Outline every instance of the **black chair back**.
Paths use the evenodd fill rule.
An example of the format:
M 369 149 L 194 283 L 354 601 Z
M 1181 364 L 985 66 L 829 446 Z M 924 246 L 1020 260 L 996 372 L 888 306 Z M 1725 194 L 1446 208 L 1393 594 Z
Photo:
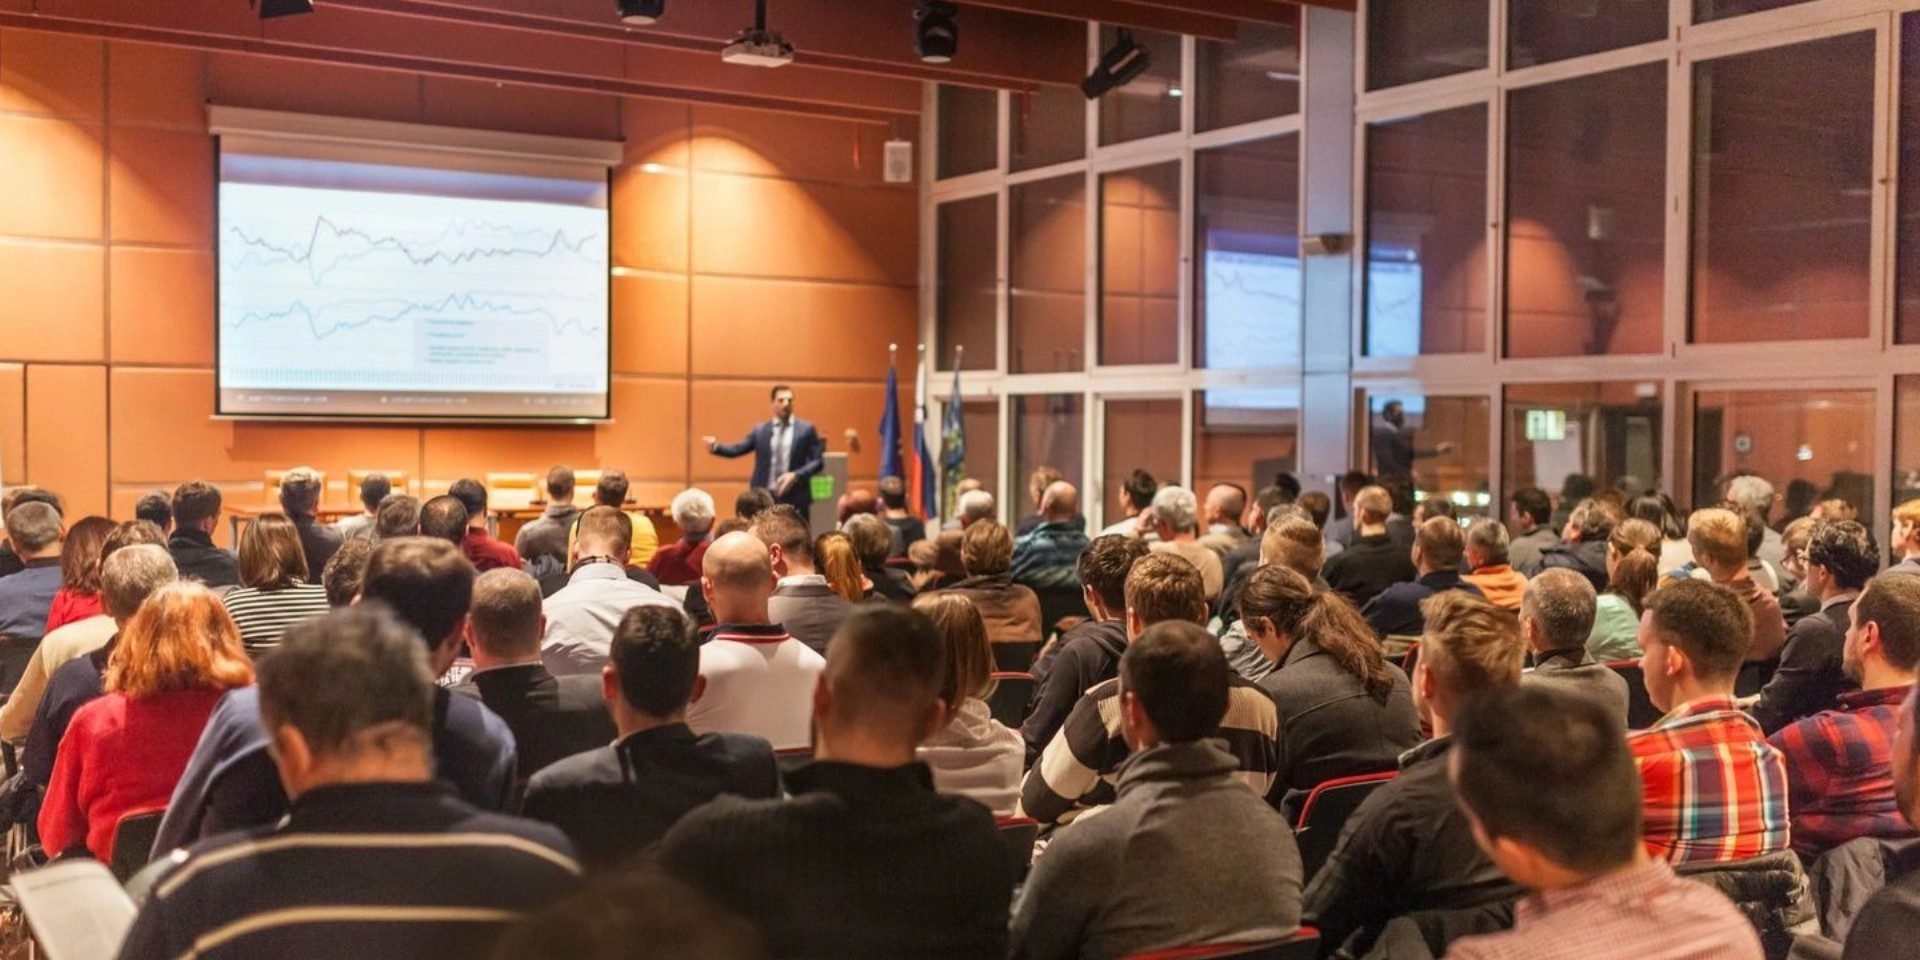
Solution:
M 1336 779 L 1316 786 L 1302 803 L 1295 825 L 1296 838 L 1301 856 L 1304 881 L 1310 881 L 1332 852 L 1345 822 L 1369 795 L 1396 775 L 1393 770 Z
M 996 672 L 992 674 L 995 685 L 987 699 L 993 718 L 1008 727 L 1018 729 L 1030 712 L 1036 687 L 1035 679 L 1029 673 L 1009 672 Z
M 1024 880 L 1029 870 L 1038 827 L 1037 822 L 1029 818 L 1010 817 L 997 820 L 998 833 L 1009 862 L 1013 868 L 1016 883 Z
M 1750 661 L 1743 664 L 1736 678 L 1735 689 L 1735 697 L 1745 697 L 1758 694 L 1770 680 L 1779 663 L 1776 659 L 1767 661 Z
M 114 876 L 124 884 L 150 862 L 151 855 L 165 810 L 156 810 L 147 812 L 129 814 L 121 819 L 115 829 L 112 859 L 110 869 Z
M 1651 726 L 1662 716 L 1662 712 L 1650 700 L 1641 663 L 1637 660 L 1608 662 L 1606 666 L 1620 676 L 1626 682 L 1628 691 L 1628 708 L 1627 725 L 1630 730 L 1642 730 Z
M 10 694 L 19 681 L 39 644 L 37 639 L 21 639 L 10 637 L 0 637 L 0 693 Z
M 1085 618 L 1089 616 L 1082 589 L 1077 585 L 1063 587 L 1033 588 L 1041 606 L 1042 637 L 1052 637 L 1060 620 L 1071 617 Z
M 991 644 L 995 662 L 995 670 L 1001 672 L 1026 673 L 1030 671 L 1042 642 L 1037 640 L 1018 642 L 995 642 Z
M 813 758 L 813 752 L 811 747 L 781 749 L 775 750 L 776 764 L 783 778 L 795 770 L 811 762 Z

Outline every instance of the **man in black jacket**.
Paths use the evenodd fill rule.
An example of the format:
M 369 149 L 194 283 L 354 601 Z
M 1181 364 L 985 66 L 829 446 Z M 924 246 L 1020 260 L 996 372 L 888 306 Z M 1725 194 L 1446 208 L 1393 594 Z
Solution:
M 655 843 L 683 815 L 722 794 L 759 799 L 779 796 L 779 779 L 773 750 L 765 739 L 733 733 L 693 734 L 684 721 L 687 705 L 705 689 L 699 674 L 699 642 L 690 620 L 673 608 L 646 605 L 628 612 L 616 629 L 600 685 L 620 738 L 559 761 L 532 777 L 523 810 L 527 816 L 555 824 L 573 841 L 590 871 L 618 865 Z
M 915 760 L 916 748 L 946 717 L 939 696 L 944 669 L 940 635 L 926 616 L 896 605 L 862 605 L 834 635 L 814 701 L 815 761 L 788 776 L 791 800 L 718 799 L 683 818 L 662 840 L 659 859 L 668 870 L 754 922 L 774 957 L 832 957 L 838 960 L 987 960 L 1005 957 L 1013 877 L 990 812 L 975 801 L 935 793 L 929 768 Z
M 616 728 L 602 699 L 600 679 L 589 675 L 553 676 L 541 661 L 540 647 L 545 625 L 539 584 L 523 571 L 501 568 L 483 574 L 475 580 L 465 636 L 476 667 L 454 691 L 479 699 L 505 722 L 514 735 L 518 752 L 517 779 L 523 784 L 536 772 L 560 759 L 613 741 Z
M 1610 537 L 1614 528 L 1622 519 L 1619 509 L 1609 501 L 1593 499 L 1581 500 L 1574 509 L 1563 532 L 1567 535 L 1562 543 L 1542 548 L 1538 568 L 1521 571 L 1530 576 L 1537 575 L 1541 570 L 1557 568 L 1571 569 L 1587 578 L 1597 591 L 1605 591 L 1610 580 L 1606 565 Z
M 222 494 L 217 488 L 201 480 L 191 480 L 177 487 L 171 502 L 175 526 L 166 544 L 182 579 L 198 580 L 210 587 L 239 586 L 236 557 L 213 544 L 212 533 L 217 527 L 222 510 Z
M 1815 521 L 1806 547 L 1805 584 L 1819 602 L 1819 612 L 1798 620 L 1788 632 L 1780 654 L 1780 664 L 1750 710 L 1769 735 L 1800 718 L 1833 708 L 1837 697 L 1851 686 L 1842 664 L 1851 603 L 1879 569 L 1878 551 L 1865 527 L 1855 522 Z
M 1461 578 L 1460 567 L 1464 551 L 1464 536 L 1457 522 L 1447 517 L 1432 517 L 1419 526 L 1411 552 L 1411 557 L 1420 575 L 1415 581 L 1392 584 L 1366 604 L 1362 614 L 1379 637 L 1419 635 L 1424 626 L 1422 601 L 1438 592 L 1448 590 L 1462 590 L 1481 597 L 1479 588 Z
M 1117 675 L 1119 661 L 1126 648 L 1125 583 L 1133 563 L 1150 552 L 1149 544 L 1137 538 L 1104 534 L 1090 543 L 1077 560 L 1076 569 L 1090 617 L 1064 634 L 1044 652 L 1032 671 L 1035 681 L 1035 700 L 1020 731 L 1026 744 L 1026 763 L 1030 766 L 1050 742 L 1081 695 L 1089 688 Z
M 1395 542 L 1387 530 L 1388 517 L 1392 512 L 1392 500 L 1386 489 L 1379 486 L 1367 486 L 1356 493 L 1354 500 L 1355 537 L 1352 543 L 1325 563 L 1323 573 L 1329 585 L 1360 607 L 1395 583 L 1415 580 L 1419 574 L 1406 547 Z

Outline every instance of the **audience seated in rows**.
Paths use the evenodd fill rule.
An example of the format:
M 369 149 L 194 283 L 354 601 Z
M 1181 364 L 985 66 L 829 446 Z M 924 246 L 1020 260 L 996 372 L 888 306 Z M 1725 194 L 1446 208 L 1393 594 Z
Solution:
M 984 698 L 993 688 L 993 656 L 982 619 L 967 597 L 954 593 L 935 593 L 917 599 L 911 607 L 934 623 L 940 635 L 945 671 L 939 694 L 946 722 L 926 738 L 917 751 L 917 759 L 931 770 L 936 791 L 968 797 L 991 809 L 999 818 L 1013 815 L 1019 796 L 1025 751 L 1021 735 L 995 720 Z
M 1089 616 L 1050 643 L 1032 669 L 1036 692 L 1020 732 L 1025 743 L 1025 766 L 1033 766 L 1085 691 L 1117 676 L 1118 663 L 1126 647 L 1129 573 L 1138 560 L 1150 553 L 1148 544 L 1137 538 L 1105 533 L 1091 542 L 1076 560 L 1076 574 Z M 1154 614 L 1155 621 L 1186 614 Z
M 100 611 L 99 586 L 97 578 L 101 546 L 116 524 L 104 517 L 88 516 L 70 525 L 62 538 L 60 557 L 61 584 L 50 605 L 43 631 L 49 633 L 75 621 L 98 615 Z
M 1865 528 L 1857 523 L 1820 520 L 1810 524 L 1803 566 L 1805 585 L 1818 600 L 1818 611 L 1797 621 L 1788 632 L 1780 653 L 1780 663 L 1750 709 L 1764 731 L 1771 734 L 1796 721 L 1831 707 L 1859 678 L 1849 678 L 1844 665 L 1844 650 L 1849 629 L 1849 609 L 1860 592 L 1879 570 L 1879 552 Z
M 1466 529 L 1464 537 L 1464 566 L 1470 572 L 1461 578 L 1476 588 L 1494 604 L 1510 611 L 1518 612 L 1528 579 L 1510 563 L 1510 540 L 1506 529 L 1499 521 L 1489 518 L 1474 520 Z
M 687 723 L 697 733 L 744 733 L 767 739 L 777 751 L 807 747 L 811 698 L 824 665 L 823 657 L 770 620 L 769 607 L 776 581 L 768 545 L 750 533 L 738 532 L 722 536 L 706 551 L 701 589 L 718 623 L 700 649 L 700 670 L 705 692 L 688 708 Z
M 1912 956 L 1915 938 L 1920 928 L 1920 845 L 1908 845 L 1898 852 L 1890 866 L 1886 885 L 1870 897 L 1854 919 L 1846 938 L 1844 960 L 1901 960 Z M 1899 812 L 1909 824 L 1920 828 L 1920 737 L 1919 698 L 1911 692 L 1897 708 L 1896 734 L 1890 746 L 1891 776 Z M 1911 618 L 1914 612 L 1908 609 L 1900 616 Z
M 1224 571 L 1217 552 L 1198 542 L 1197 500 L 1191 491 L 1178 485 L 1167 485 L 1159 488 L 1154 497 L 1152 510 L 1153 528 L 1158 539 L 1150 545 L 1154 551 L 1174 554 L 1186 560 L 1200 572 L 1207 602 L 1216 603 L 1224 586 Z
M 1642 653 L 1638 640 L 1639 622 L 1647 596 L 1657 586 L 1660 531 L 1650 522 L 1635 517 L 1620 522 L 1609 537 L 1606 568 L 1608 579 L 1603 591 L 1596 596 L 1594 621 L 1586 642 L 1587 651 L 1601 663 L 1638 659 Z
M 614 633 L 608 663 L 596 685 L 618 735 L 541 769 L 529 783 L 523 809 L 526 816 L 556 825 L 573 841 L 585 866 L 594 872 L 619 867 L 654 844 L 684 815 L 720 795 L 766 800 L 780 796 L 774 752 L 765 738 L 735 733 L 694 733 L 686 723 L 688 704 L 702 697 L 707 683 L 700 676 L 700 644 L 692 623 L 681 611 L 645 604 L 626 613 Z
M 1118 714 L 1130 757 L 1119 771 L 1113 804 L 1098 817 L 1085 817 L 1056 831 L 1024 887 L 1011 922 L 1012 957 L 1021 960 L 1116 960 L 1149 951 L 1202 943 L 1269 941 L 1290 935 L 1299 925 L 1303 866 L 1290 828 L 1277 812 L 1243 787 L 1237 758 L 1214 737 L 1229 706 L 1232 674 L 1213 637 L 1198 625 L 1176 620 L 1150 626 L 1130 646 L 1120 662 Z
M 257 517 L 241 533 L 238 550 L 240 586 L 226 593 L 220 600 L 240 631 L 241 640 L 248 655 L 257 657 L 275 647 L 286 629 L 296 623 L 327 612 L 329 606 L 325 591 L 317 576 L 310 576 L 297 528 L 286 516 L 268 512 Z
M 62 580 L 61 552 L 62 516 L 54 506 L 39 500 L 17 503 L 4 517 L 7 544 L 22 563 L 21 571 L 0 578 L 0 638 L 29 642 L 37 641 L 45 634 L 48 617 Z
M 223 832 L 271 824 L 286 812 L 287 795 L 270 759 L 268 730 L 262 724 L 260 687 L 234 690 L 215 708 L 168 807 L 154 849 L 165 852 Z M 455 546 L 443 540 L 415 536 L 382 541 L 369 560 L 358 605 L 383 604 L 408 627 L 424 650 L 431 678 L 445 674 L 463 642 L 475 571 Z M 516 748 L 507 725 L 479 702 L 435 686 L 430 710 L 434 775 L 450 784 L 466 803 L 488 810 L 507 810 L 515 791 Z M 271 663 L 285 652 L 278 649 L 261 664 Z
M 625 564 L 632 536 L 631 520 L 621 510 L 597 505 L 583 512 L 577 521 L 568 584 L 545 599 L 543 610 L 547 621 L 540 656 L 550 672 L 556 676 L 575 674 L 597 675 L 607 663 L 607 651 L 615 628 L 627 611 L 638 605 L 681 606 L 664 593 L 630 578 Z
M 320 476 L 308 467 L 295 467 L 282 474 L 278 495 L 281 510 L 296 529 L 306 564 L 308 582 L 318 584 L 321 571 L 343 540 L 341 533 L 329 526 L 318 524 L 316 517 L 324 491 Z
M 488 491 L 480 482 L 471 478 L 460 478 L 450 485 L 448 495 L 458 500 L 465 509 L 467 517 L 466 526 L 459 544 L 463 553 L 480 573 L 500 568 L 521 569 L 521 558 L 513 546 L 493 537 L 489 529 Z
M 917 593 L 911 577 L 906 571 L 888 564 L 892 545 L 893 528 L 885 521 L 872 515 L 862 514 L 851 517 L 842 527 L 851 542 L 871 589 L 866 599 L 893 602 L 910 602 Z M 917 543 L 926 540 L 923 535 Z
M 833 531 L 814 538 L 812 547 L 816 568 L 831 592 L 838 598 L 852 604 L 865 602 L 872 589 L 849 537 L 841 531 Z M 870 517 L 875 514 L 859 514 Z
M 545 498 L 545 505 L 540 516 L 526 522 L 515 535 L 514 546 L 517 556 L 530 561 L 537 557 L 556 556 L 565 559 L 569 554 L 570 540 L 575 523 L 581 511 L 573 502 L 576 490 L 576 475 L 569 466 L 557 465 L 549 469 L 542 482 Z M 530 570 L 539 579 L 550 571 Z
M 1449 777 L 1477 845 L 1502 872 L 1529 892 L 1516 906 L 1513 929 L 1453 941 L 1445 960 L 1540 960 L 1576 956 L 1585 960 L 1642 960 L 1646 958 L 1758 960 L 1764 955 L 1754 928 L 1723 894 L 1677 875 L 1669 864 L 1651 857 L 1635 839 L 1641 830 L 1641 801 L 1632 759 L 1621 739 L 1621 727 L 1603 706 L 1561 687 L 1522 684 L 1519 688 L 1491 693 L 1467 704 L 1459 713 Z
M 669 871 L 754 923 L 773 956 L 879 960 L 1001 957 L 1005 954 L 1013 872 L 988 809 L 970 800 L 938 794 L 926 765 L 915 762 L 915 750 L 946 718 L 939 697 L 945 671 L 937 629 L 923 615 L 892 605 L 863 606 L 844 622 L 830 644 L 825 670 L 810 696 L 815 760 L 788 776 L 789 800 L 721 797 L 686 816 L 669 831 L 660 846 L 660 861 Z M 710 566 L 729 545 L 725 537 L 708 552 Z
M 453 691 L 479 700 L 506 723 L 517 746 L 517 778 L 524 783 L 532 774 L 563 758 L 614 740 L 615 728 L 602 700 L 600 678 L 583 674 L 555 677 L 541 661 L 541 645 L 545 622 L 538 583 L 519 569 L 496 568 L 475 579 L 465 627 L 465 640 L 474 668 Z
M 421 506 L 419 535 L 443 540 L 463 549 L 469 528 L 470 516 L 466 506 L 460 499 L 449 494 L 444 494 L 427 499 Z
M 1510 564 L 1517 570 L 1529 576 L 1540 568 L 1542 551 L 1559 543 L 1559 534 L 1551 525 L 1553 505 L 1547 494 L 1535 487 L 1522 487 L 1508 495 L 1507 529 L 1509 534 L 1508 554 Z
M 341 517 L 334 522 L 334 526 L 345 540 L 373 537 L 380 503 L 393 491 L 391 479 L 383 473 L 374 472 L 363 475 L 356 494 L 363 509 L 361 513 Z
M 1768 524 L 1776 497 L 1774 486 L 1763 478 L 1747 474 L 1734 477 L 1728 481 L 1725 493 L 1725 507 L 1743 517 L 1758 521 L 1761 542 L 1752 552 L 1754 556 L 1777 570 L 1785 556 L 1784 544 L 1780 534 Z
M 824 575 L 817 571 L 813 540 L 806 523 L 793 507 L 782 504 L 764 511 L 754 518 L 750 532 L 766 546 L 777 584 L 767 603 L 769 620 L 785 628 L 786 632 L 818 653 L 824 653 L 827 642 L 853 608 L 852 602 L 834 591 Z
M 1463 556 L 1463 535 L 1458 523 L 1449 517 L 1433 517 L 1418 525 L 1410 556 L 1418 575 L 1418 579 L 1392 584 L 1368 601 L 1362 608 L 1363 617 L 1378 636 L 1415 636 L 1422 632 L 1424 621 L 1422 604 L 1426 598 L 1443 591 L 1461 591 L 1476 596 L 1483 595 L 1477 587 L 1463 579 L 1459 571 Z
M 1200 520 L 1205 532 L 1199 538 L 1200 544 L 1212 550 L 1223 558 L 1230 551 L 1251 539 L 1242 524 L 1248 507 L 1248 498 L 1245 489 L 1236 484 L 1222 483 L 1210 487 L 1202 504 Z
M 161 531 L 163 536 L 171 530 L 173 525 L 173 516 L 170 496 L 165 492 L 156 490 L 143 495 L 137 500 L 133 509 L 133 519 L 148 521 Z
M 1392 511 L 1392 500 L 1386 489 L 1379 486 L 1366 486 L 1355 492 L 1353 500 L 1353 519 L 1354 537 L 1342 550 L 1326 559 L 1323 575 L 1331 588 L 1340 591 L 1358 608 L 1362 608 L 1376 596 L 1394 584 L 1416 579 L 1419 575 L 1407 549 L 1396 544 L 1386 531 L 1387 518 Z
M 191 480 L 175 488 L 171 504 L 175 525 L 167 540 L 167 547 L 183 579 L 196 580 L 212 588 L 232 587 L 240 584 L 237 560 L 234 555 L 214 545 L 212 535 L 218 526 L 224 499 L 218 488 L 199 480 Z
M 1649 697 L 1666 715 L 1651 727 L 1627 738 L 1644 786 L 1644 837 L 1650 855 L 1677 864 L 1738 861 L 1784 850 L 1788 847 L 1787 788 L 1785 768 L 1779 751 L 1768 745 L 1758 724 L 1734 704 L 1733 687 L 1752 638 L 1752 611 L 1748 603 L 1728 587 L 1688 579 L 1661 587 L 1650 597 L 1641 627 L 1642 669 Z
M 1426 625 L 1412 682 L 1414 703 L 1434 737 L 1401 755 L 1398 775 L 1369 795 L 1347 821 L 1332 853 L 1305 891 L 1303 921 L 1320 929 L 1324 954 L 1340 947 L 1363 956 L 1395 918 L 1418 913 L 1445 912 L 1447 929 L 1477 932 L 1502 926 L 1517 891 L 1476 843 L 1469 821 L 1457 805 L 1449 777 L 1455 716 L 1474 698 L 1519 684 L 1524 653 L 1514 615 L 1464 591 L 1445 591 L 1426 600 Z
M 972 601 L 985 622 L 989 640 L 995 643 L 1036 643 L 1044 639 L 1040 602 L 1033 590 L 1012 580 L 1010 572 L 1013 550 L 1013 541 L 1006 528 L 988 518 L 970 523 L 960 535 L 960 552 L 965 578 L 943 587 L 965 596 Z
M 659 549 L 659 536 L 651 520 L 644 512 L 625 508 L 630 488 L 630 482 L 625 472 L 618 469 L 604 469 L 596 483 L 593 495 L 595 505 L 606 506 L 623 511 L 628 516 L 633 528 L 630 550 L 626 562 L 631 567 L 645 569 Z
M 1546 570 L 1528 582 L 1520 610 L 1520 627 L 1534 667 L 1523 678 L 1528 681 L 1564 687 L 1589 697 L 1604 708 L 1610 718 L 1623 729 L 1627 726 L 1630 692 L 1625 678 L 1604 664 L 1595 662 L 1586 646 L 1596 617 L 1596 595 L 1591 584 L 1578 573 L 1564 568 Z
M 1089 542 L 1082 523 L 1076 524 L 1073 519 L 1078 515 L 1078 490 L 1064 480 L 1051 483 L 1043 493 L 1040 502 L 1041 522 L 1015 539 L 1009 572 L 1013 581 L 1036 591 L 1078 588 L 1074 567 L 1078 558 Z
M 1091 808 L 1111 803 L 1119 770 L 1130 754 L 1116 706 L 1120 691 L 1118 678 L 1089 687 L 1072 707 L 1062 725 L 1027 774 L 1022 788 L 1021 811 L 1047 829 L 1070 821 Z M 1203 626 L 1207 619 L 1205 595 L 1199 571 L 1178 555 L 1156 551 L 1134 563 L 1126 581 L 1127 631 L 1130 642 L 1155 623 L 1180 620 Z M 1273 700 L 1255 684 L 1235 676 L 1220 733 L 1238 764 L 1240 777 L 1262 797 L 1272 789 L 1279 767 L 1278 716 Z
M 1325 545 L 1320 530 L 1308 521 L 1294 515 L 1282 515 L 1261 537 L 1261 551 L 1255 571 L 1276 565 L 1292 570 L 1310 581 L 1316 593 L 1330 589 L 1320 575 Z M 1238 601 L 1246 589 L 1243 581 L 1235 591 L 1235 603 L 1230 624 L 1221 634 L 1220 643 L 1231 668 L 1246 680 L 1259 681 L 1275 668 L 1275 661 L 1265 656 L 1249 637 L 1247 626 L 1241 618 L 1243 605 Z
M 351 605 L 360 592 L 367 564 L 377 544 L 371 536 L 357 536 L 348 538 L 330 560 L 322 575 L 322 586 L 330 609 L 340 609 Z
M 482 811 L 434 779 L 438 740 L 436 669 L 414 628 L 370 603 L 290 629 L 280 649 L 261 662 L 253 722 L 272 745 L 270 768 L 291 802 L 285 819 L 205 841 L 176 856 L 136 916 L 120 955 L 124 960 L 315 956 L 464 960 L 482 955 L 509 925 L 568 888 L 579 871 L 570 842 L 551 826 Z M 398 541 L 376 551 L 370 585 L 387 580 L 380 568 L 404 554 L 430 561 L 436 572 L 471 566 L 451 547 Z
M 1100 532 L 1100 536 L 1115 535 L 1137 538 L 1152 535 L 1149 529 L 1148 513 L 1151 509 L 1153 499 L 1159 488 L 1158 481 L 1144 469 L 1134 468 L 1118 486 L 1116 520 Z
M 1012 531 L 1015 537 L 1023 536 L 1042 523 L 1046 522 L 1045 505 L 1047 490 L 1055 483 L 1065 481 L 1065 476 L 1058 468 L 1051 466 L 1040 466 L 1028 477 L 1028 501 L 1034 506 L 1034 512 L 1019 517 Z M 1076 511 L 1067 520 L 1084 532 L 1087 520 Z
M 113 862 L 115 831 L 123 817 L 165 807 L 215 705 L 228 690 L 250 685 L 255 677 L 236 628 L 216 598 L 203 585 L 177 583 L 160 587 L 143 603 L 116 640 L 103 679 L 103 695 L 74 711 L 61 741 L 38 821 L 41 844 L 52 855 L 82 848 L 103 862 Z
M 114 527 L 100 545 L 92 577 L 98 588 L 102 608 L 100 613 L 49 631 L 36 646 L 12 692 L 0 708 L 0 740 L 19 745 L 27 735 L 51 677 L 67 661 L 90 654 L 106 645 L 120 628 L 108 608 L 105 583 L 107 559 L 123 548 L 142 543 L 161 547 L 164 556 L 165 535 L 150 523 L 136 520 L 124 522 Z M 136 607 L 147 591 L 143 590 L 131 605 Z M 175 575 L 169 559 L 169 580 Z
M 1614 502 L 1606 499 L 1588 498 L 1580 502 L 1573 510 L 1562 531 L 1560 542 L 1542 548 L 1539 562 L 1535 568 L 1522 570 L 1531 576 L 1545 569 L 1562 568 L 1571 569 L 1586 577 L 1597 592 L 1605 589 L 1608 578 L 1606 562 L 1611 534 L 1622 518 Z
M 1248 536 L 1221 555 L 1221 560 L 1225 579 L 1217 611 L 1224 625 L 1231 626 L 1237 616 L 1237 594 L 1245 579 L 1259 566 L 1264 535 L 1275 524 L 1288 515 L 1308 518 L 1304 509 L 1296 506 L 1284 488 L 1276 484 L 1261 489 L 1249 511 L 1245 530 Z M 1324 553 L 1324 545 L 1315 548 L 1317 553 Z M 1318 565 L 1316 561 L 1315 568 L 1317 578 Z
M 1750 526 L 1746 520 L 1731 511 L 1719 508 L 1697 510 L 1688 520 L 1688 539 L 1698 565 L 1714 583 L 1725 586 L 1743 601 L 1750 611 L 1751 633 L 1745 656 L 1749 661 L 1766 661 L 1776 658 L 1784 643 L 1786 628 L 1777 599 L 1753 580 L 1747 564 Z
M 1809 860 L 1856 837 L 1911 838 L 1917 834 L 1903 817 L 1895 796 L 1891 760 L 1901 706 L 1914 688 L 1916 666 L 1920 666 L 1920 579 L 1896 574 L 1873 578 L 1855 598 L 1830 610 L 1846 610 L 1841 653 L 1843 674 L 1860 689 L 1839 694 L 1832 707 L 1796 720 L 1772 734 L 1768 742 L 1784 758 L 1793 849 Z M 1834 540 L 1846 540 L 1846 528 L 1860 529 L 1857 524 L 1820 522 Z M 1815 576 L 1831 583 L 1831 573 Z
M 1388 662 L 1368 625 L 1340 593 L 1316 590 L 1294 569 L 1278 563 L 1261 567 L 1247 582 L 1239 602 L 1249 645 L 1270 665 L 1257 684 L 1272 697 L 1278 712 L 1278 753 L 1274 791 L 1277 799 L 1337 778 L 1394 769 L 1398 756 L 1420 742 L 1420 723 L 1407 677 L 1399 667 Z
M 1806 556 L 1814 525 L 1819 518 L 1804 516 L 1790 522 L 1780 531 L 1787 558 L 1781 562 L 1782 581 L 1791 583 L 1791 587 L 1778 593 L 1784 619 L 1790 636 L 1794 627 L 1802 620 L 1819 612 L 1820 604 L 1817 594 L 1807 581 Z
M 925 520 L 908 509 L 906 485 L 900 477 L 890 476 L 881 479 L 878 486 L 878 495 L 883 507 L 883 520 L 894 533 L 894 548 L 891 555 L 904 557 L 908 548 L 914 543 L 926 539 L 927 534 Z
M 715 504 L 710 494 L 698 488 L 691 488 L 678 493 L 671 502 L 669 510 L 682 532 L 681 540 L 659 548 L 646 567 L 662 584 L 676 586 L 697 586 L 701 573 L 701 559 L 711 541 L 715 518 Z
M 383 499 L 375 520 L 375 540 L 417 536 L 421 534 L 421 516 L 424 504 L 420 498 L 405 493 L 394 493 Z

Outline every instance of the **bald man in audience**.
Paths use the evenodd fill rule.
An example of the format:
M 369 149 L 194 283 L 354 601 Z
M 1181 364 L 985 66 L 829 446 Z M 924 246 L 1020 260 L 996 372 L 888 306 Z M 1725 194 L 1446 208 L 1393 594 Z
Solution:
M 517 569 L 493 569 L 475 579 L 466 627 L 466 640 L 475 668 L 454 691 L 483 701 L 512 730 L 518 749 L 518 778 L 523 784 L 533 773 L 562 758 L 612 741 L 615 727 L 603 703 L 599 678 L 587 675 L 554 676 L 541 662 L 541 641 L 545 625 L 539 584 L 529 575 Z
M 585 674 L 598 676 L 606 664 L 613 634 L 623 615 L 641 605 L 682 606 L 657 589 L 630 579 L 626 569 L 632 534 L 631 520 L 620 510 L 606 506 L 594 506 L 581 514 L 573 548 L 572 573 L 566 585 L 546 599 L 543 609 L 547 620 L 541 658 L 553 675 Z
M 1010 571 L 1013 581 L 1037 591 L 1055 589 L 1077 590 L 1080 586 L 1074 567 L 1089 541 L 1084 531 L 1084 524 L 1075 522 L 1078 512 L 1078 490 L 1071 483 L 1061 480 L 1048 485 L 1040 500 L 1042 522 L 1015 539 Z M 1052 624 L 1044 624 L 1042 629 L 1049 629 Z
M 1202 520 L 1205 530 L 1198 542 L 1223 556 L 1230 551 L 1251 539 L 1240 523 L 1247 510 L 1247 492 L 1237 484 L 1217 484 L 1209 489 L 1203 505 Z
M 696 733 L 742 733 L 766 738 L 776 750 L 807 748 L 810 743 L 810 719 L 814 686 L 826 664 L 822 656 L 791 636 L 785 628 L 769 619 L 769 601 L 775 590 L 776 580 L 767 545 L 748 532 L 735 532 L 717 539 L 705 553 L 700 587 L 718 623 L 700 650 L 700 675 L 704 680 L 704 694 L 688 708 L 686 723 Z

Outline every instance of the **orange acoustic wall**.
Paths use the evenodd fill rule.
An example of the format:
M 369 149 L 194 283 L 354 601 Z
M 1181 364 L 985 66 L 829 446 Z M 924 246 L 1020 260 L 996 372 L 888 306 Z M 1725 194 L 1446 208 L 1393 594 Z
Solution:
M 338 501 L 350 468 L 404 469 L 439 493 L 450 479 L 492 471 L 543 471 L 553 463 L 626 469 L 641 503 L 660 504 L 692 481 L 727 504 L 744 487 L 750 462 L 712 459 L 698 443 L 705 433 L 735 440 L 767 413 L 766 390 L 781 379 L 795 385 L 801 414 L 817 423 L 831 450 L 848 451 L 847 429 L 860 432 L 850 469 L 856 482 L 874 482 L 888 342 L 899 342 L 908 384 L 916 342 L 916 190 L 880 182 L 884 126 L 669 101 L 629 99 L 11 30 L 0 32 L 0 167 L 10 175 L 0 226 L 0 482 L 46 484 L 68 497 L 72 516 L 102 512 L 125 518 L 139 494 L 199 476 L 228 488 L 230 502 L 259 503 L 263 471 L 305 462 L 328 473 Z M 626 141 L 625 162 L 613 172 L 613 424 L 590 427 L 298 424 L 214 420 L 214 144 L 206 128 L 206 103 Z

